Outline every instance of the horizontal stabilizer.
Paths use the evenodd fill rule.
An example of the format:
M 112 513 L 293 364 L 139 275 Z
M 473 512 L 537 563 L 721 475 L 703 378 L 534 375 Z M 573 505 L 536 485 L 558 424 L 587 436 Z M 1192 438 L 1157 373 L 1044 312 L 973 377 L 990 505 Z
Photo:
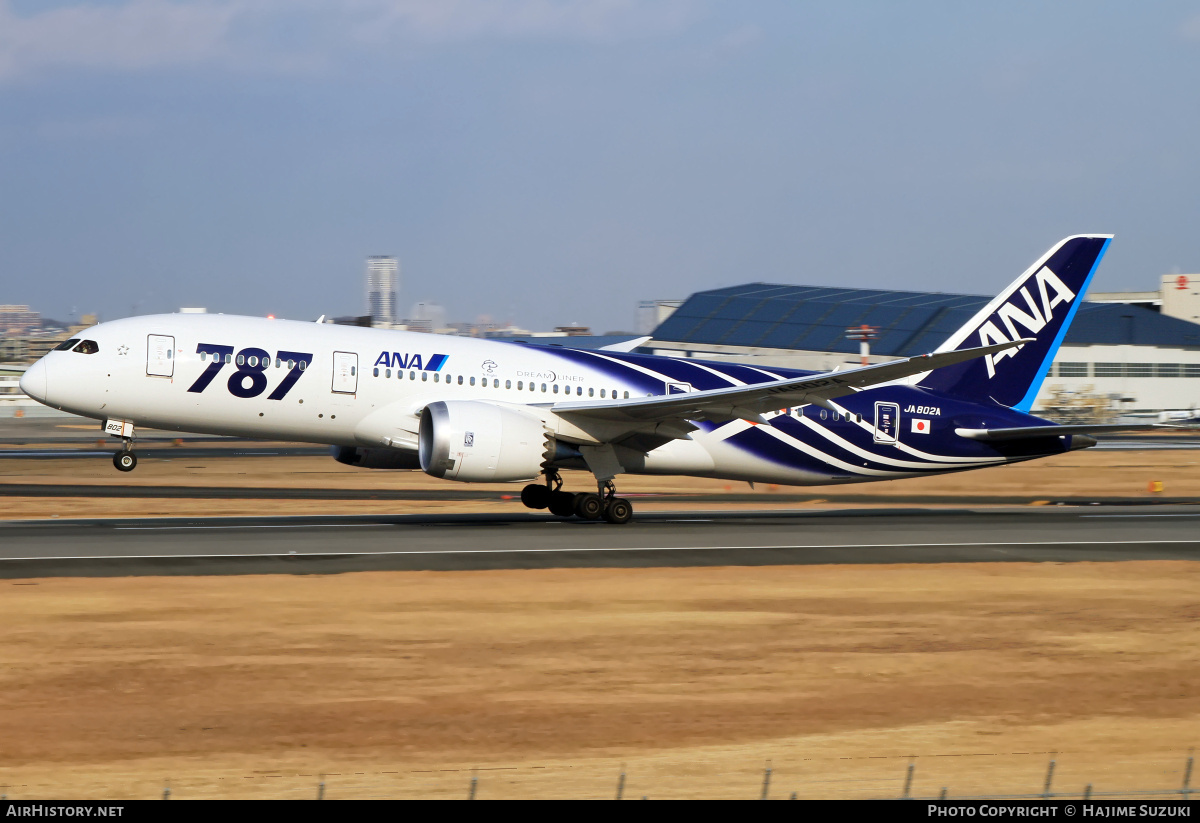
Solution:
M 1028 439 L 1057 436 L 1088 434 L 1100 434 L 1124 431 L 1143 431 L 1180 428 L 1173 426 L 1165 426 L 1161 424 L 1080 424 L 1076 425 L 1055 425 L 985 429 L 956 428 L 955 433 L 964 438 L 979 441 L 998 441 Z

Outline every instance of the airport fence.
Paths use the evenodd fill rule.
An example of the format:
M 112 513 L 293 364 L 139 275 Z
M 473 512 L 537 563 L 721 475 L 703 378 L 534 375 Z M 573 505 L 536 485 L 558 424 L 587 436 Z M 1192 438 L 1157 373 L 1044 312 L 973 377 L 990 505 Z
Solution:
M 1080 782 L 1081 770 L 1073 769 L 1068 785 L 1052 756 L 1036 785 L 1003 784 L 984 761 L 956 773 L 960 786 L 937 786 L 935 780 L 947 772 L 934 768 L 934 780 L 922 779 L 917 757 L 903 765 L 890 758 L 847 758 L 844 771 L 825 769 L 814 775 L 794 767 L 780 770 L 770 764 L 713 775 L 704 768 L 679 764 L 664 768 L 662 763 L 641 775 L 624 767 L 615 773 L 606 769 L 551 765 L 478 768 L 457 768 L 290 773 L 262 769 L 251 774 L 172 779 L 158 784 L 132 775 L 108 774 L 98 779 L 82 777 L 79 790 L 71 790 L 71 785 L 0 784 L 3 799 L 24 800 L 82 796 L 109 799 L 236 799 L 241 798 L 304 799 L 508 799 L 531 798 L 586 799 L 886 799 L 927 801 L 1090 800 L 1196 800 L 1197 788 L 1193 786 L 1194 755 L 1190 754 L 1183 761 L 1107 760 L 1100 769 L 1109 780 Z M 1150 780 L 1156 775 L 1163 781 L 1156 787 L 1131 782 Z M 1115 783 L 1123 774 L 1132 780 L 1122 789 Z M 889 764 L 852 763 L 872 759 L 891 760 Z

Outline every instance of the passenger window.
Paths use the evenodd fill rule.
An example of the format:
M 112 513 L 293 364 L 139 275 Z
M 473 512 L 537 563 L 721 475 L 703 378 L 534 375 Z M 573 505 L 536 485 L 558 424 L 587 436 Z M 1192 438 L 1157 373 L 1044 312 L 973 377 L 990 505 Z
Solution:
M 379 370 L 376 366 L 373 370 L 373 376 L 375 377 L 379 377 Z
M 81 352 L 89 354 L 98 351 L 98 345 L 93 341 L 86 340 L 76 349 Z M 173 359 L 173 349 L 167 349 L 166 353 L 168 361 L 169 360 Z
M 474 386 L 476 382 L 476 379 L 473 375 L 469 380 L 469 384 L 470 386 Z
M 576 395 L 578 396 L 582 396 L 583 390 L 581 386 L 577 386 L 576 389 Z
M 544 382 L 541 385 L 541 392 L 544 393 L 547 391 L 547 386 Z
M 307 361 L 300 361 L 299 364 L 299 368 L 302 372 L 306 369 L 307 365 Z
M 231 355 L 229 354 L 225 354 L 224 357 L 224 363 L 228 365 L 231 361 Z
M 588 396 L 593 398 L 594 394 L 594 388 L 589 387 L 588 392 Z
M 825 420 L 827 416 L 827 412 L 824 408 L 820 412 L 820 418 L 821 420 Z
M 518 381 L 517 385 L 517 389 L 519 390 L 523 390 L 523 381 Z
M 624 399 L 628 399 L 629 397 L 629 392 L 627 391 L 625 392 L 624 393 Z
M 279 368 L 281 367 L 281 363 L 282 361 L 277 357 L 275 361 L 275 368 Z
M 606 390 L 601 388 L 600 392 L 600 396 L 603 400 L 606 396 Z
M 201 362 L 205 362 L 207 357 L 207 353 L 205 352 L 201 352 L 200 354 L 200 358 Z
M 861 423 L 862 421 L 862 415 L 857 413 L 856 418 L 856 422 Z
M 464 376 L 460 375 L 457 378 L 457 384 L 459 385 L 463 385 L 463 377 Z
M 558 384 L 554 384 L 553 387 L 552 392 L 557 394 L 559 392 L 559 388 Z
M 54 351 L 63 351 L 70 350 L 80 342 L 78 338 L 69 339 L 61 343 L 55 347 Z
M 507 389 L 511 389 L 511 380 L 506 380 L 505 383 L 505 388 Z
M 352 366 L 351 369 L 351 376 L 356 376 L 356 370 L 357 372 L 356 366 Z
M 236 363 L 240 366 L 245 364 L 245 360 L 244 356 L 239 354 L 236 359 Z
M 392 369 L 389 368 L 385 369 L 385 378 L 390 378 L 391 376 L 391 370 Z
M 494 378 L 493 383 L 493 387 L 495 388 L 499 388 L 499 380 Z
M 415 371 L 409 371 L 409 378 L 410 380 L 414 380 L 416 379 L 415 375 Z
M 434 382 L 440 382 L 440 374 L 435 372 L 433 376 L 434 380 Z
M 423 382 L 427 382 L 428 380 L 428 372 L 426 372 L 422 371 L 421 376 L 422 383 Z
M 99 351 L 98 345 L 95 341 L 89 340 L 84 340 L 75 347 L 74 351 L 79 353 L 88 354 L 93 354 Z M 171 356 L 171 350 L 168 350 L 168 360 Z

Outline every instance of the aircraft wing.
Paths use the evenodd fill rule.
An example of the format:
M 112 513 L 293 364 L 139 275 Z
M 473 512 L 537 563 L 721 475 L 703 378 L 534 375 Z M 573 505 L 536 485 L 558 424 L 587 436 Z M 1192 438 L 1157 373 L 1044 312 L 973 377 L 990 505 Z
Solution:
M 1123 431 L 1143 431 L 1169 429 L 1182 429 L 1183 427 L 1155 423 L 1157 424 L 1080 424 L 982 429 L 955 428 L 955 433 L 964 438 L 981 441 L 996 441 L 1026 439 L 1042 437 L 1084 434 L 1100 434 Z
M 611 422 L 627 422 L 635 425 L 631 429 L 650 423 L 704 419 L 719 422 L 740 418 L 760 423 L 768 422 L 762 413 L 808 403 L 822 404 L 834 398 L 851 394 L 861 389 L 988 355 L 1026 343 L 1026 338 L 988 346 L 929 354 L 848 370 L 712 390 L 620 400 L 557 403 L 551 407 L 551 411 L 569 418 L 589 418 Z M 680 436 L 686 437 L 686 427 Z

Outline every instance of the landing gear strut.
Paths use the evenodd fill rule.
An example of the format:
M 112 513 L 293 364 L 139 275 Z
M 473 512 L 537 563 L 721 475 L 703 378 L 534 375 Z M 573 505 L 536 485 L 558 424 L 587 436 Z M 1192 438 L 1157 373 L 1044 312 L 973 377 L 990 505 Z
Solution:
M 551 513 L 561 517 L 576 516 L 585 520 L 605 519 L 608 523 L 621 524 L 629 522 L 633 513 L 632 506 L 628 500 L 616 497 L 615 487 L 611 480 L 598 482 L 598 493 L 585 493 L 573 494 L 562 490 L 562 479 L 556 471 L 549 469 L 545 471 L 545 485 L 533 483 L 522 489 L 521 500 L 526 507 L 537 509 L 548 509 Z
M 133 450 L 133 442 L 132 438 L 124 438 L 124 444 L 122 450 L 114 453 L 113 458 L 114 467 L 118 470 L 124 472 L 132 471 L 137 465 L 137 457 Z
M 627 523 L 632 519 L 633 513 L 632 504 L 626 499 L 617 497 L 615 486 L 611 480 L 598 481 L 599 490 L 603 498 L 603 517 L 607 522 L 618 525 Z
M 555 495 L 562 494 L 561 489 L 563 482 L 559 474 L 554 469 L 545 469 L 543 473 L 545 478 L 545 485 L 534 483 L 528 485 L 522 490 L 521 501 L 526 507 L 536 509 L 544 509 L 551 506 L 551 502 Z

